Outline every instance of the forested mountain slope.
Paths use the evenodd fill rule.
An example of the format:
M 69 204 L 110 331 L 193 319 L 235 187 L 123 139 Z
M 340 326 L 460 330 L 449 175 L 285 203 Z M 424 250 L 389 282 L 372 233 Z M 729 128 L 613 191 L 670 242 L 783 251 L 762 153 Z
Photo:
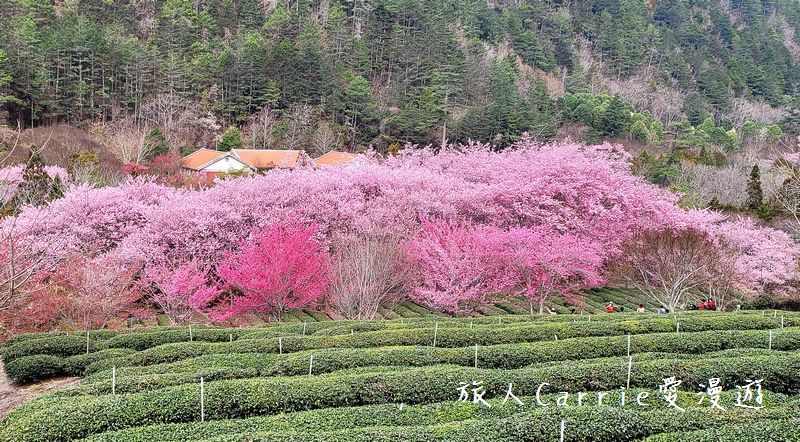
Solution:
M 761 125 L 781 123 L 784 131 L 795 131 L 794 112 L 800 86 L 800 39 L 795 32 L 800 20 L 800 4 L 793 0 L 579 0 L 573 1 L 385 0 L 0 0 L 0 97 L 8 122 L 25 126 L 63 123 L 84 126 L 112 121 L 160 128 L 175 149 L 215 144 L 227 126 L 244 127 L 246 143 L 254 147 L 342 146 L 354 148 L 371 144 L 382 149 L 405 142 L 426 143 L 473 138 L 505 145 L 526 131 L 541 139 L 552 138 L 563 121 L 592 122 L 603 116 L 575 108 L 563 117 L 563 93 L 620 94 L 619 102 L 666 127 L 679 120 L 698 125 L 708 116 L 729 130 L 751 122 Z M 601 135 L 615 135 L 614 118 L 598 121 Z M 595 103 L 604 112 L 610 100 L 602 99 Z

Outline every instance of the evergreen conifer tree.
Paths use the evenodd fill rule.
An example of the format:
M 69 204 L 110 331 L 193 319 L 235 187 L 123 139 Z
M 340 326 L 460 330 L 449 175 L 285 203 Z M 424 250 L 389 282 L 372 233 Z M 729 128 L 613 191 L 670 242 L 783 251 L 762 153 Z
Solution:
M 238 127 L 233 126 L 226 130 L 226 131 L 221 138 L 218 145 L 218 149 L 222 151 L 229 151 L 233 149 L 241 148 L 243 144 L 242 133 Z
M 751 210 L 760 210 L 763 204 L 763 193 L 758 165 L 754 165 L 751 171 L 747 189 L 747 208 Z

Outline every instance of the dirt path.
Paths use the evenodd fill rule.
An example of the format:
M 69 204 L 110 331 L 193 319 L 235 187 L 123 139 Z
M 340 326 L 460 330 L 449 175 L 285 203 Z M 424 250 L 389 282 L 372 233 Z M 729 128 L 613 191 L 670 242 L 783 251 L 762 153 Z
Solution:
M 0 362 L 0 418 L 4 417 L 12 408 L 28 402 L 39 396 L 74 385 L 79 381 L 80 377 L 70 377 L 58 378 L 34 384 L 21 386 L 14 383 L 6 376 L 2 362 Z

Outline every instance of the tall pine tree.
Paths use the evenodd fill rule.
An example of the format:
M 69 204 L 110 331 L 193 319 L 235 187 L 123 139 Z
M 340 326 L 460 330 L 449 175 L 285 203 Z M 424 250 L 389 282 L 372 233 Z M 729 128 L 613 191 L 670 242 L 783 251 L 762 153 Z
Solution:
M 751 210 L 757 211 L 761 209 L 763 205 L 763 192 L 761 182 L 760 173 L 758 165 L 754 165 L 751 171 L 747 188 L 747 208 Z

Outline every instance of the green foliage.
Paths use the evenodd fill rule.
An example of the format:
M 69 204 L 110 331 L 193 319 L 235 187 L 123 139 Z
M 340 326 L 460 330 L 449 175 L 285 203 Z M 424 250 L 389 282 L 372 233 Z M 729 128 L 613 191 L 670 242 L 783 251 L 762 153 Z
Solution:
M 170 153 L 171 149 L 168 143 L 165 135 L 160 128 L 156 127 L 149 131 L 146 137 L 145 142 L 151 153 L 151 157 Z
M 214 344 L 207 342 L 180 342 L 156 347 L 141 345 L 137 347 L 147 348 L 128 360 L 127 365 L 148 365 L 171 362 L 197 356 L 230 353 L 276 353 L 280 351 L 287 353 L 323 348 L 365 348 L 390 345 L 431 345 L 433 340 L 433 328 L 428 328 L 379 330 L 357 334 L 342 334 L 331 336 L 284 336 L 279 344 L 276 333 L 271 330 L 252 333 L 239 340 Z M 578 337 L 603 336 L 616 336 L 628 333 L 644 333 L 667 332 L 674 330 L 674 320 L 651 318 L 631 324 L 616 323 L 616 321 L 571 324 L 538 324 L 503 327 L 477 327 L 469 329 L 441 327 L 437 335 L 437 346 L 448 347 L 459 347 L 477 344 L 484 345 L 530 342 L 552 339 L 556 334 L 562 339 Z M 681 325 L 682 329 L 694 331 L 741 328 L 758 329 L 775 325 L 776 321 L 769 318 L 753 318 L 741 323 L 714 318 L 698 318 Z M 88 367 L 87 372 L 92 373 L 105 367 Z M 109 341 L 108 348 L 117 344 Z M 136 339 L 135 335 L 128 339 Z
M 427 405 L 408 405 L 400 414 L 395 405 L 378 405 L 305 411 L 283 415 L 231 420 L 223 420 L 206 423 L 165 424 L 106 433 L 89 438 L 87 442 L 118 442 L 139 441 L 142 437 L 168 441 L 228 438 L 232 440 L 260 432 L 259 437 L 269 440 L 291 440 L 295 431 L 302 430 L 304 440 L 376 440 L 430 440 L 431 434 L 437 434 L 437 440 L 462 440 L 465 433 L 480 440 L 541 440 L 541 435 L 553 433 L 563 418 L 570 423 L 570 434 L 593 436 L 592 440 L 624 440 L 628 437 L 644 437 L 649 434 L 681 428 L 686 429 L 711 428 L 730 423 L 733 419 L 725 415 L 691 408 L 682 413 L 662 409 L 638 410 L 633 407 L 597 407 L 592 409 L 554 410 L 544 408 L 520 407 L 511 403 L 504 404 L 499 400 L 490 400 L 491 407 L 481 407 L 452 401 Z M 784 419 L 792 414 L 792 403 L 775 405 L 768 410 L 739 416 L 741 420 L 751 422 L 757 419 Z M 535 399 L 529 397 L 521 397 L 529 403 Z M 544 395 L 548 402 L 552 400 L 552 395 Z M 609 395 L 615 400 L 618 393 Z
M 705 106 L 705 103 L 701 97 L 697 95 L 690 95 L 686 100 L 684 104 L 683 111 L 687 115 L 688 121 L 691 125 L 699 125 L 709 116 Z
M 5 365 L 5 370 L 8 377 L 17 383 L 28 383 L 60 376 L 69 375 L 78 376 L 83 375 L 86 367 L 95 362 L 109 358 L 116 358 L 134 353 L 129 349 L 111 349 L 63 358 L 51 355 L 36 355 L 20 357 L 12 360 Z
M 199 327 L 195 326 L 191 332 L 188 327 L 176 328 L 162 328 L 152 331 L 148 331 L 108 334 L 90 333 L 89 343 L 91 352 L 97 351 L 108 348 L 116 348 L 140 350 L 168 343 L 193 340 L 197 341 L 220 342 L 228 341 L 232 335 L 235 339 L 246 333 L 252 333 L 252 330 L 211 328 Z M 30 337 L 26 339 L 19 339 L 10 340 L 3 348 L 3 360 L 7 363 L 20 357 L 41 354 L 66 357 L 85 353 L 87 340 L 84 332 L 61 334 L 45 334 L 21 335 Z
M 13 360 L 7 363 L 4 368 L 8 377 L 16 382 L 27 383 L 52 378 L 63 374 L 63 360 L 57 356 L 45 355 L 33 355 Z
M 230 127 L 225 131 L 220 140 L 218 144 L 218 149 L 222 151 L 229 151 L 233 149 L 237 149 L 243 147 L 242 131 L 237 127 Z
M 659 137 L 657 128 L 652 127 L 653 121 L 642 114 L 632 114 L 632 107 L 617 95 L 612 96 L 604 95 L 595 95 L 588 93 L 579 93 L 571 94 L 567 93 L 559 99 L 559 105 L 566 121 L 580 123 L 590 127 L 589 138 L 615 137 L 620 136 L 630 131 L 634 137 L 643 141 L 657 141 Z
M 331 376 L 312 376 L 214 381 L 205 383 L 206 404 L 214 404 L 206 409 L 206 420 L 227 419 L 348 405 L 397 403 L 412 404 L 432 403 L 452 399 L 454 386 L 468 379 L 481 379 L 489 397 L 504 394 L 510 381 L 518 391 L 534 392 L 542 379 L 548 380 L 551 390 L 571 392 L 614 389 L 626 382 L 626 371 L 620 368 L 625 362 L 617 358 L 608 361 L 572 363 L 567 367 L 561 365 L 513 370 L 496 370 L 437 366 L 402 370 L 353 370 Z M 0 440 L 57 441 L 81 438 L 104 431 L 156 423 L 182 422 L 199 419 L 198 385 L 189 384 L 180 386 L 122 395 L 61 397 L 57 403 L 36 404 L 2 422 Z M 728 385 L 744 382 L 756 375 L 765 379 L 765 388 L 778 393 L 797 392 L 800 384 L 797 355 L 792 353 L 776 353 L 769 355 L 702 359 L 694 358 L 673 358 L 636 361 L 637 368 L 631 379 L 631 386 L 647 388 L 662 382 L 663 372 L 679 372 L 685 385 L 702 385 L 712 373 Z M 597 378 L 594 373 L 604 373 L 603 378 Z
M 773 142 L 777 141 L 781 139 L 783 135 L 780 125 L 774 124 L 767 127 L 767 134 L 766 132 L 768 142 Z
M 734 97 L 747 97 L 790 108 L 800 82 L 800 65 L 768 16 L 793 24 L 800 16 L 800 6 L 787 0 L 736 3 L 733 7 L 744 22 L 733 23 L 717 0 L 689 6 L 681 2 L 515 2 L 490 5 L 467 2 L 418 4 L 388 1 L 331 3 L 324 24 L 319 18 L 319 5 L 300 2 L 277 5 L 269 12 L 256 0 L 214 0 L 198 3 L 182 0 L 157 2 L 145 15 L 127 2 L 90 2 L 61 9 L 41 2 L 15 2 L 0 19 L 0 104 L 10 120 L 20 119 L 25 126 L 57 122 L 80 124 L 107 119 L 109 115 L 134 114 L 161 94 L 179 95 L 204 117 L 208 110 L 227 125 L 242 126 L 265 105 L 280 112 L 302 103 L 319 108 L 319 118 L 342 126 L 352 146 L 410 141 L 426 144 L 440 141 L 443 134 L 455 140 L 478 139 L 506 145 L 526 131 L 538 139 L 551 139 L 559 123 L 545 88 L 538 83 L 544 75 L 561 77 L 570 94 L 581 94 L 603 77 L 624 81 L 649 68 L 653 75 L 652 91 L 667 85 L 689 95 L 683 108 L 691 125 L 699 126 L 707 116 L 729 112 Z M 581 122 L 590 128 L 588 139 L 630 135 L 653 146 L 663 138 L 654 121 L 631 121 L 620 102 L 608 107 L 587 100 L 564 121 Z M 578 48 L 603 61 L 587 70 L 575 61 Z M 796 125 L 791 113 L 781 125 L 790 133 Z M 719 121 L 725 132 L 732 129 L 730 122 Z M 579 48 L 587 37 L 591 47 Z
M 601 134 L 605 136 L 620 136 L 629 126 L 631 112 L 630 105 L 622 101 L 618 95 L 614 95 L 610 101 L 600 108 L 593 126 Z
M 748 209 L 756 211 L 761 209 L 764 204 L 760 173 L 758 165 L 754 165 L 750 174 L 747 187 L 747 198 L 746 203 Z
M 22 102 L 17 98 L 10 94 L 9 88 L 12 78 L 8 71 L 9 60 L 5 51 L 0 47 L 0 105 L 7 103 L 22 104 Z
M 474 365 L 474 347 L 468 346 L 455 348 L 423 347 L 381 347 L 365 349 L 319 349 L 283 355 L 256 353 L 234 353 L 214 354 L 167 363 L 144 366 L 125 366 L 120 358 L 114 362 L 118 375 L 117 392 L 137 392 L 156 387 L 160 388 L 198 381 L 200 373 L 207 380 L 215 380 L 260 377 L 293 376 L 307 374 L 309 357 L 314 354 L 314 374 L 330 373 L 351 368 L 386 365 L 400 367 L 419 367 L 443 364 L 470 367 Z M 501 344 L 481 346 L 477 362 L 480 368 L 515 369 L 557 361 L 584 360 L 627 355 L 627 338 L 623 336 L 562 339 L 530 343 Z M 743 349 L 767 348 L 769 339 L 768 331 L 737 331 L 722 334 L 717 331 L 698 332 L 678 335 L 671 333 L 632 335 L 630 353 L 705 354 L 732 348 Z M 101 371 L 93 370 L 90 378 L 81 385 L 76 394 L 106 394 L 110 392 L 110 373 L 107 369 Z M 790 328 L 774 334 L 773 349 L 784 351 L 800 351 L 800 330 Z
M 0 441 L 65 441 L 86 438 L 87 442 L 162 440 L 281 440 L 463 440 L 465 433 L 486 441 L 536 441 L 557 436 L 561 419 L 566 420 L 571 436 L 590 441 L 639 440 L 661 434 L 657 440 L 728 440 L 728 435 L 744 434 L 755 440 L 774 430 L 789 431 L 779 423 L 796 417 L 800 387 L 800 315 L 789 312 L 765 315 L 761 312 L 685 312 L 676 317 L 642 313 L 586 315 L 514 315 L 468 318 L 421 317 L 387 321 L 335 321 L 269 325 L 258 329 L 201 327 L 187 328 L 121 329 L 89 332 L 90 352 L 85 354 L 86 332 L 24 334 L 12 338 L 3 348 L 7 374 L 22 383 L 65 374 L 88 376 L 76 387 L 39 398 L 10 412 L 0 423 Z M 717 412 L 695 402 L 711 376 L 721 378 L 724 402 L 733 403 L 733 387 L 752 379 L 764 379 L 765 409 Z M 558 391 L 568 391 L 573 405 L 578 392 L 608 392 L 606 406 L 597 406 L 595 394 L 589 393 L 584 406 L 538 407 L 531 396 L 542 381 L 548 383 L 543 399 L 552 404 Z M 632 357 L 631 388 L 650 392 L 650 406 L 619 405 L 620 386 L 627 383 L 628 334 Z M 653 389 L 672 373 L 682 381 L 679 396 L 687 411 L 671 411 Z M 455 401 L 459 383 L 479 379 L 492 406 L 483 407 Z M 611 300 L 620 304 L 641 302 L 623 289 L 599 288 L 586 293 L 587 308 Z M 525 406 L 501 402 L 510 382 Z M 205 423 L 200 423 L 199 378 L 204 378 Z M 110 368 L 116 367 L 116 395 L 111 395 Z M 411 303 L 406 310 L 427 314 Z M 436 328 L 437 346 L 431 346 Z M 307 375 L 313 354 L 312 375 Z
M 755 441 L 760 440 L 800 440 L 800 428 L 797 419 L 792 420 L 770 420 L 762 422 L 743 423 L 723 425 L 700 430 L 675 432 L 655 435 L 647 438 L 644 442 L 713 442 L 747 440 Z
M 705 147 L 707 146 L 702 146 L 700 151 L 698 155 L 697 162 L 698 164 L 707 165 L 711 166 L 716 165 L 716 161 L 710 151 Z

